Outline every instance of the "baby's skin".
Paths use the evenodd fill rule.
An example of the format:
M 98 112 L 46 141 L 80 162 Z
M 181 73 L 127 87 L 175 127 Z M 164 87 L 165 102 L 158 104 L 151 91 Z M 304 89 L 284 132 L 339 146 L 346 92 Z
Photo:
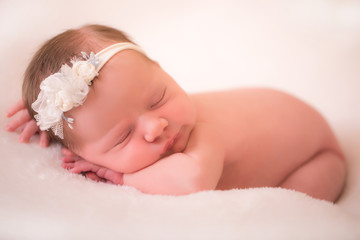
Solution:
M 249 88 L 188 95 L 177 84 L 156 62 L 150 61 L 138 52 L 127 50 L 115 55 L 104 67 L 95 81 L 83 105 L 67 112 L 65 116 L 75 118 L 74 130 L 65 129 L 67 135 L 74 143 L 73 152 L 64 149 L 63 167 L 75 173 L 85 172 L 92 179 L 132 186 L 145 193 L 156 194 L 182 195 L 205 190 L 224 190 L 238 188 L 269 187 L 281 187 L 303 192 L 313 197 L 330 201 L 334 201 L 339 197 L 345 181 L 346 171 L 344 156 L 329 126 L 320 114 L 307 104 L 285 93 L 270 89 Z

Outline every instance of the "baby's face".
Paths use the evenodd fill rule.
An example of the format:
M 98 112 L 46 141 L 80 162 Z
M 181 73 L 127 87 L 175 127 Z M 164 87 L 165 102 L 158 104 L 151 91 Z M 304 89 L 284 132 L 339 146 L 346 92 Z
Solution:
M 154 163 L 163 157 L 176 152 L 182 152 L 186 146 L 191 132 L 195 124 L 196 116 L 195 108 L 190 98 L 177 84 L 174 80 L 161 69 L 159 65 L 144 58 L 141 54 L 131 50 L 126 50 L 115 55 L 100 71 L 99 78 L 95 79 L 87 98 L 83 105 L 70 111 L 65 115 L 75 118 L 73 130 L 68 129 L 78 148 L 77 154 L 91 162 L 122 173 L 129 173 L 137 171 Z

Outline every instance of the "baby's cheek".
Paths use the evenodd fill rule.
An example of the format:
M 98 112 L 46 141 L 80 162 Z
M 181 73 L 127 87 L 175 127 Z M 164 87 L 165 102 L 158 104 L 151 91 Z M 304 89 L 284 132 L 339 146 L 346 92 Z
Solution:
M 134 152 L 134 158 L 132 159 L 136 159 L 135 161 L 131 160 L 130 165 L 137 169 L 136 171 L 140 170 L 149 166 L 153 164 L 159 160 L 162 149 L 161 145 L 153 145 L 150 143 L 151 144 L 147 144 L 141 148 L 136 149 Z
M 127 173 L 132 173 L 140 170 L 152 164 L 156 159 L 155 155 L 151 152 L 146 149 L 148 147 L 137 144 L 130 143 L 122 149 L 117 152 L 110 157 L 107 165 L 110 169 L 118 172 Z
M 175 101 L 178 101 L 174 104 L 173 111 L 174 111 L 173 114 L 179 121 L 183 121 L 183 123 L 188 125 L 192 125 L 195 123 L 196 117 L 196 109 L 193 103 L 187 97 L 185 98 L 181 98 L 177 100 Z

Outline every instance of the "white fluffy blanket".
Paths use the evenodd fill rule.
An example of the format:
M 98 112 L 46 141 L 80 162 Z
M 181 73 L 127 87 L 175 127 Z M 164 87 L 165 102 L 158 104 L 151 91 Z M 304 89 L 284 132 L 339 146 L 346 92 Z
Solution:
M 66 0 L 52 1 L 4 1 L 0 1 L 0 81 L 1 85 L 0 92 L 0 142 L 0 239 L 355 239 L 360 239 L 360 113 L 358 105 L 360 98 L 360 3 L 356 1 L 259 1 L 167 1 L 163 0 L 105 1 Z M 43 41 L 69 27 L 76 27 L 86 23 L 98 23 L 110 25 L 125 30 L 189 92 L 248 86 L 268 86 L 288 91 L 313 105 L 329 120 L 345 151 L 349 163 L 347 185 L 341 200 L 335 205 L 292 191 L 271 188 L 222 191 L 208 191 L 181 197 L 145 195 L 132 188 L 96 183 L 69 173 L 60 167 L 60 148 L 55 145 L 47 149 L 40 148 L 34 138 L 29 145 L 17 143 L 18 134 L 5 132 L 5 109 L 20 97 L 21 77 L 32 54 Z

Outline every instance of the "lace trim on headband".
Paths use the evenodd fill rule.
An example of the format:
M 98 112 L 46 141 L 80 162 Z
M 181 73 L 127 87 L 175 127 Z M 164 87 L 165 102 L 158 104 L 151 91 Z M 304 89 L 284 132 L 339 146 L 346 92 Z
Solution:
M 72 68 L 66 64 L 63 65 L 58 73 L 53 74 L 46 78 L 40 85 L 41 90 L 37 99 L 32 105 L 32 107 L 38 114 L 34 116 L 41 130 L 46 130 L 51 128 L 55 135 L 62 139 L 63 139 L 63 126 L 62 119 L 66 120 L 71 128 L 72 120 L 71 122 L 67 121 L 64 112 L 68 111 L 74 107 L 81 105 L 84 101 L 89 91 L 89 86 L 94 78 L 98 75 L 96 69 L 96 65 L 98 62 L 94 53 L 90 53 L 90 57 L 86 53 L 82 53 L 85 60 L 72 60 Z

